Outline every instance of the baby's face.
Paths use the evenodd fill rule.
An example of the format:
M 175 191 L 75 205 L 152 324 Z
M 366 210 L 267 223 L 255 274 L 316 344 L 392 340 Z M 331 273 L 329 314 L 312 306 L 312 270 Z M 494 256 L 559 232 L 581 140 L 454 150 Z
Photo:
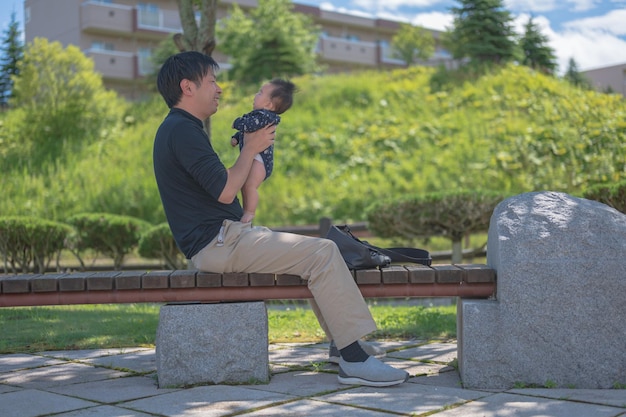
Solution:
M 274 87 L 271 83 L 266 83 L 260 88 L 259 92 L 255 95 L 253 103 L 253 110 L 263 109 L 270 110 L 274 111 L 274 107 L 270 97 Z

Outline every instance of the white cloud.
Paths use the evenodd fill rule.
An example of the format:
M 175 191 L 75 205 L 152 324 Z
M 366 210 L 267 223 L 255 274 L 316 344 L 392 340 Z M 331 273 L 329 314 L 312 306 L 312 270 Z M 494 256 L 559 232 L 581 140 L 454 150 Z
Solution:
M 432 7 L 444 2 L 446 0 L 353 0 L 351 3 L 355 5 L 374 12 L 376 11 L 389 10 L 396 10 L 401 7 Z
M 505 8 L 513 11 L 526 12 L 546 12 L 551 11 L 569 6 L 571 11 L 580 12 L 589 10 L 594 8 L 598 2 L 598 0 L 568 0 L 565 2 L 567 6 L 563 5 L 563 3 L 556 0 L 505 0 L 504 2 Z M 619 2 L 623 0 L 615 0 Z
M 592 31 L 607 32 L 618 36 L 622 36 L 626 35 L 626 10 L 614 10 L 603 16 L 592 17 L 571 21 L 564 24 L 564 27 L 571 30 Z
M 451 13 L 435 12 L 428 13 L 421 13 L 414 16 L 410 21 L 413 25 L 421 26 L 425 28 L 443 31 L 445 31 L 452 27 L 453 23 L 453 16 Z
M 504 3 L 506 10 L 525 12 L 545 12 L 553 10 L 557 7 L 556 0 L 505 0 Z
M 605 32 L 591 31 L 568 31 L 562 33 L 556 34 L 553 42 L 559 58 L 559 67 L 560 71 L 565 71 L 570 58 L 574 58 L 580 70 L 584 70 L 620 64 L 626 62 L 626 40 L 614 36 Z

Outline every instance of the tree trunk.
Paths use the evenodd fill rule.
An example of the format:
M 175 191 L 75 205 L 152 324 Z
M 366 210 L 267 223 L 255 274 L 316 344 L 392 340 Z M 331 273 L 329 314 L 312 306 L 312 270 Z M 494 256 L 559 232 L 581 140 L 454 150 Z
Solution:
M 462 239 L 455 239 L 452 243 L 452 258 L 451 262 L 452 264 L 456 264 L 461 263 L 463 258 L 462 249 Z
M 179 33 L 174 36 L 174 41 L 177 47 L 181 52 L 186 51 L 196 51 L 204 53 L 206 55 L 211 56 L 216 45 L 215 36 L 217 6 L 218 0 L 200 0 L 199 4 L 200 18 L 200 25 L 197 24 L 195 14 L 194 0 L 177 0 L 179 12 L 183 33 Z M 211 141 L 210 117 L 204 121 L 204 128 Z

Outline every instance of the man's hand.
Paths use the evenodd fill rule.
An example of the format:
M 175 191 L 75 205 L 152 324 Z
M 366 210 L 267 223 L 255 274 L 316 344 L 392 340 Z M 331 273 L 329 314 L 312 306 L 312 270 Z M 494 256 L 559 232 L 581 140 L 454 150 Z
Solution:
M 252 132 L 248 132 L 244 133 L 244 148 L 249 147 L 253 151 L 255 155 L 262 152 L 274 143 L 275 133 L 277 126 L 275 125 L 269 125 L 265 127 Z

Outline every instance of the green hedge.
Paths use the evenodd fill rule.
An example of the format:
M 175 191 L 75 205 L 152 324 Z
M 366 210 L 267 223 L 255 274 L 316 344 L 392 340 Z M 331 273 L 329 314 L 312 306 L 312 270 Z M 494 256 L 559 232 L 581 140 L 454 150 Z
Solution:
M 42 273 L 48 268 L 53 259 L 57 259 L 65 244 L 67 239 L 73 232 L 72 228 L 65 224 L 32 217 L 20 216 L 0 217 L 0 252 L 3 258 L 5 272 L 11 272 L 16 273 L 21 272 L 25 273 L 29 272 Z
M 97 253 L 101 253 L 113 259 L 115 270 L 120 270 L 126 255 L 130 253 L 136 248 L 143 233 L 151 227 L 150 223 L 134 217 L 103 213 L 82 213 L 70 217 L 66 222 L 75 228 L 75 233 L 68 247 L 77 257 L 84 266 L 81 255 L 87 250 L 91 250 Z
M 186 261 L 184 256 L 180 251 L 177 246 L 170 229 L 168 223 L 162 223 L 147 230 L 141 237 L 138 247 L 138 254 L 142 257 L 147 258 L 164 260 L 166 265 L 170 269 L 184 269 L 186 266 Z
M 610 206 L 623 213 L 626 213 L 626 180 L 615 184 L 609 185 L 604 184 L 591 187 L 584 193 L 583 197 L 590 200 L 595 200 Z
M 413 242 L 417 239 L 435 236 L 443 236 L 451 239 L 453 246 L 453 262 L 460 262 L 462 258 L 462 250 L 461 243 L 464 236 L 474 233 L 487 231 L 492 213 L 498 203 L 505 199 L 505 195 L 489 191 L 466 191 L 464 192 L 434 193 L 412 196 L 397 200 L 382 201 L 374 204 L 368 208 L 367 213 L 368 226 L 370 231 L 379 237 L 400 238 L 408 242 Z

